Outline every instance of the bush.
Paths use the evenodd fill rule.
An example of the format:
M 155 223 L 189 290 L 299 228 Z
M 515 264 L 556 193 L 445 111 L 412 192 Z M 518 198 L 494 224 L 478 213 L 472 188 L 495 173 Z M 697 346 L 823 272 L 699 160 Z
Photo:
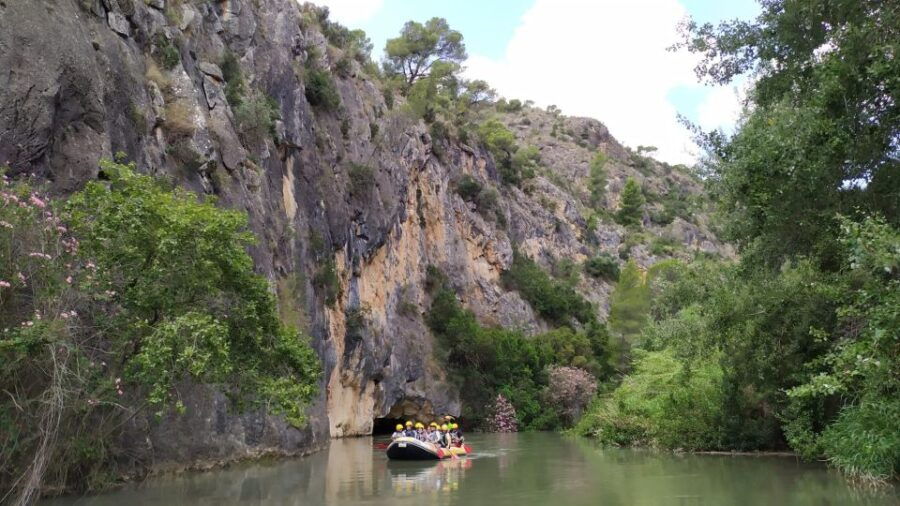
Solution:
M 305 424 L 304 406 L 314 397 L 320 368 L 315 354 L 298 332 L 281 324 L 267 281 L 253 272 L 253 262 L 245 250 L 255 239 L 247 231 L 247 214 L 221 209 L 191 193 L 134 173 L 134 168 L 105 161 L 100 164 L 105 181 L 91 182 L 67 201 L 52 202 L 21 183 L 0 191 L 0 327 L 7 329 L 0 336 L 0 386 L 7 394 L 0 398 L 0 485 L 7 491 L 25 470 L 32 472 L 32 487 L 46 477 L 46 490 L 102 488 L 118 477 L 117 463 L 129 458 L 119 444 L 123 427 L 138 410 L 150 409 L 159 416 L 171 411 L 184 412 L 174 385 L 182 380 L 223 385 L 238 409 L 267 407 L 298 427 Z M 47 467 L 32 464 L 32 459 L 46 459 Z
M 160 33 L 155 39 L 156 47 L 156 53 L 157 60 L 162 67 L 167 70 L 171 70 L 181 63 L 181 57 L 179 49 L 170 40 Z
M 620 272 L 618 261 L 610 255 L 604 253 L 589 259 L 584 264 L 584 268 L 587 273 L 593 277 L 598 278 L 602 278 L 611 281 L 618 281 Z
M 351 192 L 355 196 L 359 196 L 366 195 L 373 191 L 375 184 L 375 174 L 372 167 L 364 164 L 355 163 L 351 163 L 349 169 L 348 174 Z
M 516 412 L 514 407 L 502 394 L 498 394 L 493 403 L 490 409 L 491 414 L 486 426 L 490 432 L 517 432 L 518 428 L 517 425 Z
M 313 285 L 323 292 L 325 304 L 332 307 L 340 296 L 342 291 L 339 277 L 338 276 L 335 263 L 332 258 L 328 258 L 318 268 L 313 278 Z
M 597 393 L 597 379 L 587 371 L 576 367 L 558 366 L 549 366 L 548 371 L 548 385 L 543 393 L 543 397 L 550 407 L 562 420 L 564 425 L 571 425 L 579 419 L 584 411 Z
M 633 260 L 629 260 L 620 274 L 619 279 L 610 297 L 610 303 L 609 324 L 612 331 L 620 336 L 625 343 L 631 343 L 635 342 L 648 320 L 651 300 L 649 286 L 645 274 Z
M 275 123 L 280 117 L 278 106 L 274 99 L 260 92 L 254 92 L 237 106 L 234 110 L 235 119 L 243 141 L 252 147 L 256 147 L 275 135 Z
M 236 107 L 240 105 L 246 92 L 246 87 L 242 71 L 239 62 L 233 53 L 226 51 L 223 56 L 220 67 L 221 67 L 223 78 L 226 82 L 225 89 L 226 100 L 232 107 Z
M 650 245 L 649 250 L 651 254 L 656 256 L 671 255 L 675 253 L 681 246 L 681 243 L 676 239 L 670 236 L 663 235 L 663 236 L 654 237 Z
M 609 395 L 598 400 L 573 429 L 578 434 L 594 437 L 607 444 L 618 445 L 642 445 L 688 449 L 715 449 L 723 446 L 722 408 L 723 402 L 722 371 L 713 359 L 691 368 L 679 361 L 668 351 L 638 353 L 634 365 L 634 371 Z
M 173 101 L 166 105 L 164 127 L 171 136 L 178 137 L 189 137 L 193 135 L 196 129 L 196 125 L 193 117 L 194 111 L 190 104 L 187 104 L 181 101 Z
M 561 325 L 570 325 L 573 318 L 584 324 L 590 323 L 596 320 L 593 306 L 566 283 L 555 281 L 532 260 L 515 251 L 513 261 L 508 270 L 502 274 L 502 279 L 509 287 L 518 291 L 542 317 L 553 323 Z
M 459 179 L 456 185 L 456 192 L 466 201 L 470 202 L 474 201 L 482 189 L 482 185 L 473 177 L 467 174 Z
M 308 102 L 315 107 L 320 107 L 326 110 L 333 111 L 337 110 L 341 104 L 341 99 L 334 82 L 328 72 L 324 70 L 313 68 L 307 68 L 306 74 L 305 95 Z

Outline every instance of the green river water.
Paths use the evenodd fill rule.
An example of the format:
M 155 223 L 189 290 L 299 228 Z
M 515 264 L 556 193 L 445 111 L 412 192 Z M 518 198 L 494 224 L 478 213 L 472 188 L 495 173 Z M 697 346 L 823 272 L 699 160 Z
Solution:
M 852 487 L 836 472 L 821 465 L 803 463 L 789 457 L 743 457 L 700 455 L 674 455 L 670 453 L 600 448 L 590 441 L 547 433 L 470 435 L 467 439 L 474 446 L 475 456 L 452 461 L 388 462 L 382 450 L 373 449 L 373 438 L 334 440 L 329 449 L 304 458 L 238 465 L 216 471 L 157 478 L 108 494 L 78 498 L 62 498 L 41 503 L 54 506 L 159 505 L 420 505 L 554 506 L 699 505 L 900 505 L 900 492 L 896 487 L 874 490 Z

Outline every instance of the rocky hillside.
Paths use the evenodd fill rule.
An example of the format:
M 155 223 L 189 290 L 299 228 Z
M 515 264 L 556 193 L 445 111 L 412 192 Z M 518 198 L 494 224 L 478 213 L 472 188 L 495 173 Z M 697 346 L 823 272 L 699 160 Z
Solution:
M 134 422 L 158 466 L 224 460 L 267 453 L 300 453 L 323 443 L 327 438 L 371 433 L 374 419 L 459 412 L 459 397 L 432 352 L 436 344 L 422 317 L 430 302 L 424 287 L 428 265 L 439 267 L 482 324 L 522 328 L 533 334 L 549 327 L 518 293 L 505 288 L 500 279 L 518 249 L 552 273 L 605 252 L 618 259 L 632 258 L 644 268 L 664 258 L 733 253 L 711 233 L 700 183 L 683 168 L 664 165 L 621 146 L 602 123 L 529 106 L 489 108 L 483 117 L 497 117 L 523 143 L 540 149 L 536 175 L 520 187 L 503 184 L 492 154 L 476 139 L 432 138 L 430 127 L 408 111 L 401 96 L 385 89 L 376 73 L 328 41 L 318 21 L 293 0 L 0 0 L 0 156 L 13 174 L 34 173 L 48 180 L 57 193 L 71 192 L 97 176 L 99 159 L 119 157 L 136 162 L 138 169 L 219 199 L 221 205 L 246 211 L 259 242 L 252 252 L 259 272 L 270 278 L 284 317 L 309 333 L 326 369 L 322 397 L 305 432 L 263 414 L 230 415 L 223 395 L 198 386 L 187 400 L 187 415 Z M 612 219 L 627 178 L 640 182 L 646 199 L 641 233 L 628 232 Z M 611 283 L 581 274 L 576 287 L 606 317 Z M 460 195 L 459 184 L 466 175 L 497 194 L 491 213 Z M 590 165 L 599 152 L 606 156 L 606 186 L 601 203 L 591 202 Z M 339 99 L 318 93 L 323 70 L 335 84 Z

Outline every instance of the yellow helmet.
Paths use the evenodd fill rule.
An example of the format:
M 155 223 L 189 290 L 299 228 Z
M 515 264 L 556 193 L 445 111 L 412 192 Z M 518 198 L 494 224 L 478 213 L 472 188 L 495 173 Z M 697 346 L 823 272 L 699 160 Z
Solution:
M 458 424 L 456 423 L 452 423 L 451 425 L 451 429 L 456 429 L 458 428 Z
M 413 426 L 413 422 L 408 420 L 409 421 L 406 421 L 405 425 L 408 426 L 408 427 Z
M 420 429 L 420 428 L 424 428 L 424 425 L 422 423 L 418 422 L 415 424 L 415 428 Z
M 428 425 L 431 427 L 438 428 L 439 426 L 436 422 L 432 422 Z
M 446 424 L 442 424 L 440 428 L 441 428 L 442 431 L 447 431 L 448 429 L 448 425 Z
M 396 426 L 396 430 L 399 431 L 403 430 L 403 425 L 401 424 L 397 424 Z

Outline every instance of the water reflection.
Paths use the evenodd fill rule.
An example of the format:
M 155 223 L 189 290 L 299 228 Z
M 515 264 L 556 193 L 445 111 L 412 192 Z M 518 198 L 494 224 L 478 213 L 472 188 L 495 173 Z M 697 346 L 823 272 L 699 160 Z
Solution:
M 52 505 L 127 506 L 185 504 L 208 505 L 335 505 L 400 506 L 409 505 L 464 506 L 596 505 L 613 506 L 669 505 L 690 506 L 727 505 L 883 505 L 900 503 L 900 496 L 895 488 L 875 492 L 851 488 L 841 476 L 818 465 L 803 464 L 794 459 L 682 455 L 641 451 L 604 449 L 584 440 L 545 433 L 531 434 L 477 435 L 468 438 L 476 450 L 473 456 L 452 460 L 420 462 L 389 462 L 383 450 L 375 449 L 371 438 L 334 440 L 329 450 L 305 458 L 240 465 L 217 471 L 159 478 L 112 493 L 93 497 L 61 499 L 45 502 Z

